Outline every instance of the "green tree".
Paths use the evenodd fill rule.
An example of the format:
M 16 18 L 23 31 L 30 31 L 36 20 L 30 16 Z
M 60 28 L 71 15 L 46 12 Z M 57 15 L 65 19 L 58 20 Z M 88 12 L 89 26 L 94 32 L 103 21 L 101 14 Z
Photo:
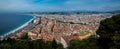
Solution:
M 1 43 L 0 45 L 0 49 L 11 49 L 11 45 L 8 43 Z
M 120 14 L 116 15 L 115 15 L 110 18 L 108 18 L 104 20 L 101 21 L 100 24 L 99 28 L 96 33 L 101 37 L 98 39 L 100 46 L 101 44 L 102 49 L 116 49 L 120 48 L 120 35 L 119 37 L 120 33 Z
M 57 44 L 57 49 L 64 49 L 63 45 L 60 43 Z
M 43 49 L 42 46 L 43 44 L 42 39 L 39 39 L 32 41 L 32 48 L 35 49 Z
M 71 40 L 69 45 L 68 48 L 69 49 L 99 49 L 99 46 L 98 46 L 96 38 L 91 38 L 90 36 L 90 38 L 82 40 Z
M 29 48 L 28 45 L 28 40 L 20 40 L 16 41 L 14 44 L 13 42 L 12 49 L 28 49 Z
M 52 42 L 52 47 L 55 49 L 57 49 L 57 41 L 56 43 L 55 38 Z
M 26 33 L 24 34 L 19 38 L 22 39 L 28 39 L 28 33 Z

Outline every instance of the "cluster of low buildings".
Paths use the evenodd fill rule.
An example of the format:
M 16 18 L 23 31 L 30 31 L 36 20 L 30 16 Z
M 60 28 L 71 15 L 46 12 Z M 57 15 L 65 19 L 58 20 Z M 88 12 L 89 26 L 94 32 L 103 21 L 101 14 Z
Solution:
M 39 24 L 32 29 L 28 31 L 28 33 L 32 40 L 33 39 L 40 39 L 40 38 L 45 40 L 46 41 L 50 41 L 54 39 L 54 38 L 58 41 L 62 40 L 61 39 L 61 37 L 66 41 L 67 41 L 68 44 L 70 40 L 73 39 L 80 39 L 82 40 L 85 35 L 89 34 L 89 36 L 95 34 L 96 31 L 99 25 L 100 20 L 104 19 L 102 18 L 104 17 L 100 17 L 104 15 L 99 15 L 95 14 L 91 15 L 81 15 L 77 14 L 73 15 L 44 15 L 46 14 L 41 15 L 37 14 L 36 16 L 40 18 Z
M 37 25 L 33 28 L 27 31 L 29 37 L 33 40 L 39 39 L 43 39 L 44 42 L 48 41 L 52 41 L 54 39 L 58 42 L 62 43 L 67 43 L 68 44 L 71 39 L 77 39 L 81 40 L 90 36 L 96 34 L 96 31 L 99 26 L 100 21 L 106 17 L 102 17 L 105 15 L 96 14 L 88 15 L 81 15 L 77 14 L 71 15 L 47 15 L 43 14 L 43 15 L 36 14 L 35 16 L 37 17 L 32 21 L 35 23 L 37 23 Z M 19 36 L 23 34 L 21 33 L 25 31 L 21 31 L 20 33 L 16 34 L 17 35 L 10 38 L 20 37 Z M 67 45 L 65 44 L 65 45 L 63 44 L 65 46 Z

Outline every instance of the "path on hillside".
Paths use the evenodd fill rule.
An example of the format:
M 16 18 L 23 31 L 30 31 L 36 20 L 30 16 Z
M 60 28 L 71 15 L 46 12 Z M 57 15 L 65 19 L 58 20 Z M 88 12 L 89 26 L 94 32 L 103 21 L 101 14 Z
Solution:
M 62 36 L 61 38 L 61 42 L 65 49 L 67 46 L 68 46 L 66 42 L 63 38 Z
M 78 37 L 81 39 L 81 40 L 89 37 L 94 34 L 90 33 L 88 33 L 88 34 L 81 36 Z

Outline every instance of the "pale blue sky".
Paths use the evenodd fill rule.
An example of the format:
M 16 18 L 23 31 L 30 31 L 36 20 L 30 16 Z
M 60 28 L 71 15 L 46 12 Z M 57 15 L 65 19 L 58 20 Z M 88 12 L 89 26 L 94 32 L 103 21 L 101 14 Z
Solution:
M 120 10 L 120 0 L 0 0 L 0 10 L 3 11 L 15 11 L 22 12 L 20 11 L 29 12 L 40 12 L 55 11 L 82 11 L 86 10 L 95 11 L 107 11 Z

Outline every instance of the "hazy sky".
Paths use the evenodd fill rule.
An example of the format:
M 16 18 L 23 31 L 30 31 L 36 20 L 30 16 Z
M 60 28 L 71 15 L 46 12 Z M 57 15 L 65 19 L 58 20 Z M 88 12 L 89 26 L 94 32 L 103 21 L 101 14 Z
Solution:
M 95 11 L 107 11 L 120 10 L 120 0 L 0 0 L 0 11 L 21 11 L 28 12 L 32 11 L 35 12 L 36 10 L 36 12 L 40 11 L 41 12 L 46 11 L 44 12 L 49 11 L 79 11 L 77 10 L 82 11 L 86 10 Z

